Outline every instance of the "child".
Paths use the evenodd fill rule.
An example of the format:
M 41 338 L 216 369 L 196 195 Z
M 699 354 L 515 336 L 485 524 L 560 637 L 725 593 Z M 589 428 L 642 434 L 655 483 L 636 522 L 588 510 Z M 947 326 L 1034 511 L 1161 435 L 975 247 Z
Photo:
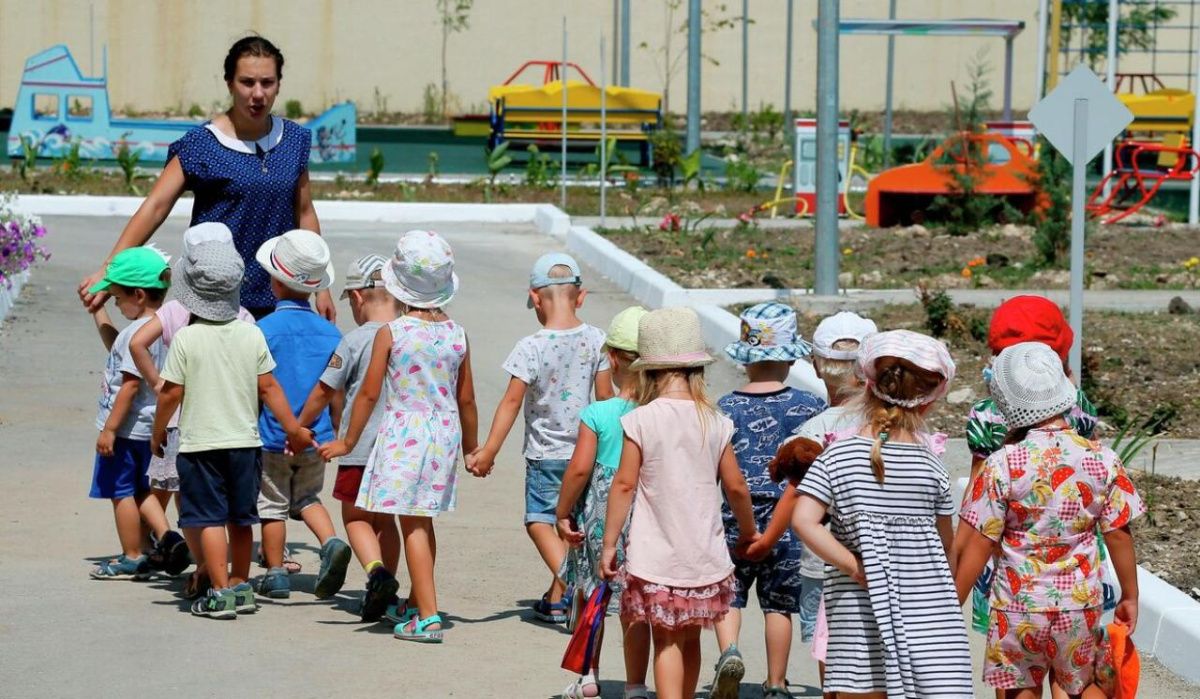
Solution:
M 990 621 L 983 680 L 1009 697 L 1040 697 L 1047 673 L 1069 695 L 1078 696 L 1092 683 L 1102 604 L 1100 577 L 1101 560 L 1096 533 L 1098 524 L 1110 552 L 1122 591 L 1115 618 L 1132 632 L 1137 620 L 1138 593 L 1136 564 L 1129 524 L 1145 510 L 1117 455 L 1097 442 L 1080 437 L 1064 415 L 1077 403 L 1077 391 L 1065 374 L 1060 356 L 1044 344 L 1029 341 L 1006 348 L 995 358 L 990 390 L 1009 428 L 1006 445 L 989 457 L 962 504 L 961 519 L 967 532 L 956 577 L 960 603 L 999 545 L 998 573 L 991 587 Z
M 345 438 L 349 424 L 349 406 L 353 405 L 359 393 L 372 356 L 372 349 L 379 330 L 397 318 L 397 300 L 383 286 L 382 271 L 388 263 L 382 256 L 371 254 L 357 259 L 350 265 L 342 297 L 348 298 L 357 327 L 343 337 L 317 384 L 309 395 L 299 419 L 302 425 L 311 422 L 331 403 L 343 402 L 345 407 L 341 410 L 339 436 Z M 333 494 L 342 504 L 342 519 L 352 549 L 369 576 L 360 612 L 363 621 L 378 621 L 397 591 L 399 584 L 395 577 L 400 555 L 400 537 L 395 518 L 388 514 L 368 512 L 355 506 L 364 470 L 378 434 L 384 403 L 377 402 L 369 416 L 360 439 L 353 450 L 340 458 Z
M 744 365 L 749 383 L 718 400 L 718 409 L 734 422 L 733 451 L 751 494 L 757 527 L 766 528 L 785 489 L 769 477 L 767 466 L 785 438 L 826 407 L 821 397 L 789 387 L 784 383 L 794 362 L 809 355 L 810 348 L 797 334 L 796 314 L 789 306 L 769 301 L 747 308 L 741 315 L 741 338 L 724 350 L 738 364 Z M 745 607 L 753 585 L 765 616 L 765 639 L 767 650 L 767 676 L 762 685 L 764 697 L 792 697 L 786 686 L 786 672 L 792 634 L 791 614 L 799 614 L 802 594 L 800 564 L 803 547 L 787 528 L 761 560 L 748 560 L 735 555 L 734 594 L 731 612 L 715 625 L 720 653 L 710 695 L 715 699 L 736 699 L 744 666 L 737 644 L 741 626 L 741 609 Z M 737 524 L 727 503 L 722 512 L 728 545 L 733 548 L 739 538 Z
M 191 313 L 175 298 L 163 304 L 134 334 L 130 342 L 130 352 L 137 367 L 147 384 L 157 392 L 161 384 L 158 363 L 150 350 L 161 339 L 161 355 L 165 355 L 175 334 L 192 321 Z M 177 410 L 168 423 L 164 457 L 152 456 L 148 470 L 151 490 L 165 510 L 172 493 L 178 498 L 178 475 L 175 461 L 179 446 L 178 415 Z M 197 245 L 208 241 L 233 246 L 231 231 L 223 223 L 209 222 L 195 225 L 186 230 L 183 237 L 183 257 L 187 256 Z M 163 560 L 167 572 L 175 575 L 186 567 L 187 561 L 179 541 L 172 540 L 159 542 L 158 551 L 150 555 L 152 564 L 156 556 Z M 207 587 L 203 566 L 202 550 L 198 538 L 194 537 L 186 546 L 197 565 L 185 592 L 185 598 L 193 599 L 204 593 Z M 239 307 L 238 319 L 253 323 L 253 315 Z M 192 528 L 184 533 L 198 532 Z
M 901 329 L 869 336 L 859 354 L 858 369 L 867 384 L 859 407 L 863 425 L 857 435 L 837 441 L 823 451 L 801 481 L 794 525 L 805 544 L 830 565 L 823 590 L 829 630 L 824 691 L 879 697 L 973 697 L 968 643 L 947 556 L 952 538 L 951 520 L 954 510 L 947 471 L 918 435 L 926 411 L 944 394 L 954 374 L 954 364 L 943 344 L 929 337 Z M 832 514 L 832 533 L 820 523 L 827 513 Z
M 536 260 L 530 275 L 528 306 L 534 309 L 542 330 L 519 341 L 502 366 L 511 375 L 506 392 L 496 410 L 486 442 L 468 461 L 468 470 L 478 477 L 487 476 L 524 402 L 526 475 L 524 520 L 528 534 L 553 576 L 550 587 L 533 608 L 536 619 L 555 624 L 565 623 L 568 605 L 563 600 L 565 584 L 557 577 L 565 554 L 565 543 L 557 536 L 555 511 L 563 476 L 575 447 L 580 415 L 594 389 L 597 401 L 612 398 L 610 365 L 603 350 L 604 332 L 579 320 L 577 313 L 586 296 L 578 263 L 566 253 L 548 253 Z
M 180 480 L 180 526 L 199 530 L 206 573 L 213 587 L 191 607 L 192 614 L 214 618 L 235 618 L 238 613 L 254 613 L 257 603 L 248 579 L 252 541 L 252 525 L 258 522 L 257 504 L 261 470 L 260 441 L 257 418 L 260 400 L 275 415 L 286 434 L 288 447 L 300 451 L 312 444 L 311 434 L 296 421 L 282 391 L 271 373 L 275 365 L 260 329 L 236 319 L 244 263 L 234 248 L 223 243 L 201 243 L 179 262 L 179 299 L 194 320 L 175 334 L 161 373 L 163 385 L 159 395 L 151 448 L 158 456 L 164 455 L 168 422 L 179 407 L 180 444 L 176 462 Z
M 456 294 L 459 284 L 450 247 L 437 233 L 412 230 L 401 237 L 393 257 L 381 274 L 387 290 L 401 303 L 402 315 L 378 330 L 367 372 L 352 408 L 349 427 L 344 438 L 322 447 L 321 452 L 327 460 L 353 451 L 382 392 L 385 375 L 388 383 L 386 406 L 355 503 L 362 510 L 398 515 L 412 591 L 399 610 L 394 635 L 403 640 L 440 644 L 443 639 L 443 621 L 438 612 L 434 574 L 436 544 L 432 518 L 456 508 L 456 464 L 460 453 L 477 448 L 477 416 L 466 331 L 441 310 Z
M 610 492 L 600 571 L 607 580 L 616 578 L 624 587 L 620 602 L 622 621 L 627 625 L 639 622 L 649 624 L 654 644 L 654 669 L 657 697 L 675 699 L 694 696 L 700 668 L 700 629 L 710 627 L 727 613 L 734 594 L 733 570 L 721 520 L 720 492 L 723 488 L 739 526 L 739 544 L 751 542 L 758 536 L 749 491 L 731 447 L 734 424 L 716 410 L 706 397 L 703 367 L 714 361 L 705 350 L 697 314 L 689 308 L 666 308 L 649 313 L 639 321 L 638 360 L 630 366 L 639 375 L 638 408 L 621 418 L 625 436 L 620 465 Z M 631 508 L 625 562 L 618 570 L 617 542 Z
M 267 241 L 259 247 L 255 258 L 271 277 L 271 289 L 278 300 L 275 311 L 258 322 L 278 367 L 275 374 L 295 414 L 299 413 L 342 338 L 337 328 L 312 310 L 308 297 L 331 286 L 335 278 L 326 241 L 314 232 L 297 229 Z M 259 583 L 258 592 L 276 600 L 290 597 L 290 582 L 284 562 L 287 517 L 303 520 L 319 541 L 321 564 L 313 592 L 318 599 L 330 598 L 342 587 L 352 550 L 336 535 L 330 516 L 318 497 L 323 487 L 325 463 L 315 450 L 292 454 L 285 453 L 284 434 L 271 412 L 263 409 L 258 424 L 263 439 L 262 482 L 258 508 L 262 524 L 262 552 L 269 570 Z M 333 440 L 333 430 L 328 410 L 323 410 L 312 425 L 317 444 Z
M 591 404 L 582 411 L 578 437 L 573 455 L 565 473 L 556 509 L 559 535 L 570 547 L 559 576 L 574 592 L 586 600 L 600 583 L 598 565 L 601 556 L 608 496 L 619 463 L 624 437 L 620 419 L 635 408 L 636 380 L 629 367 L 637 358 L 638 324 L 648 311 L 638 305 L 621 311 L 612 320 L 606 337 L 605 346 L 614 381 L 619 391 L 616 397 Z M 649 654 L 649 628 L 643 623 L 628 625 L 622 623 L 626 672 L 625 699 L 648 699 L 649 695 L 645 683 Z M 600 689 L 596 679 L 600 647 L 598 643 L 591 673 L 580 678 L 564 691 L 564 699 L 600 696 Z M 620 536 L 618 546 L 618 557 L 624 548 L 624 536 Z M 614 589 L 614 594 L 619 600 L 619 589 Z M 576 507 L 582 494 L 582 507 Z
M 148 579 L 152 571 L 150 558 L 142 553 L 142 519 L 146 521 L 157 541 L 156 552 L 169 566 L 168 572 L 175 575 L 187 566 L 187 552 L 181 536 L 170 529 L 160 501 L 152 497 L 147 474 L 151 456 L 150 441 L 155 402 L 154 390 L 146 383 L 130 352 L 130 339 L 154 314 L 161 304 L 169 284 L 169 266 L 164 256 L 152 247 L 129 248 L 115 256 L 108 266 L 104 278 L 87 291 L 93 294 L 107 289 L 121 314 L 132 322 L 118 333 L 102 305 L 92 314 L 102 341 L 108 353 L 95 425 L 99 431 L 90 497 L 111 500 L 122 552 L 116 558 L 96 564 L 90 574 L 93 579 Z M 152 363 L 160 361 L 161 345 L 151 347 Z

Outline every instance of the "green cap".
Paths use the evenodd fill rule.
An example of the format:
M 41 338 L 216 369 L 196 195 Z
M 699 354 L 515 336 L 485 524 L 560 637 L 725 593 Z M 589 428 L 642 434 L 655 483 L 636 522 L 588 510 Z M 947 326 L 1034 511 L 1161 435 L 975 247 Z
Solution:
M 168 262 L 161 253 L 150 247 L 143 246 L 126 249 L 117 254 L 108 265 L 103 279 L 88 289 L 88 293 L 95 293 L 106 290 L 112 284 L 117 284 L 125 287 L 145 289 L 167 289 L 170 283 L 163 279 L 163 272 L 169 268 Z
M 612 320 L 608 330 L 605 344 L 614 349 L 637 352 L 638 348 L 638 331 L 640 319 L 649 312 L 641 306 L 631 306 L 618 313 Z

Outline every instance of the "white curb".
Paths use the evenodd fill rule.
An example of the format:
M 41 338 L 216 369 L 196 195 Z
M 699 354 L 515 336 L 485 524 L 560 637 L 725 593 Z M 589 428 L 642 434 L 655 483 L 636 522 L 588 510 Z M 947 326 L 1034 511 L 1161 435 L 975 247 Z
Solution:
M 30 271 L 26 270 L 10 278 L 11 288 L 0 283 L 0 326 L 6 318 L 9 312 L 15 304 L 23 286 L 28 280 Z

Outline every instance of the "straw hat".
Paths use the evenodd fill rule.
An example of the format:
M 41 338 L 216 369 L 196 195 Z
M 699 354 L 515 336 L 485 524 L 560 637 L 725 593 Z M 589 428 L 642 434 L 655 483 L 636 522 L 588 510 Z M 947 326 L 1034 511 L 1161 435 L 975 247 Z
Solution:
M 289 288 L 302 293 L 315 293 L 332 286 L 335 276 L 328 246 L 321 236 L 314 232 L 302 229 L 295 229 L 265 241 L 256 251 L 256 260 L 268 274 Z
M 640 358 L 632 363 L 630 368 L 637 371 L 658 369 L 702 367 L 711 363 L 715 360 L 708 354 L 703 340 L 699 318 L 694 310 L 683 307 L 659 309 L 648 313 L 639 320 L 637 345 Z
M 438 234 L 424 230 L 413 230 L 402 235 L 397 244 L 393 257 L 382 270 L 382 277 L 388 291 L 405 305 L 416 308 L 437 308 L 449 303 L 459 288 L 459 278 L 454 272 L 454 258 L 449 244 Z
M 1065 413 L 1077 402 L 1077 390 L 1064 373 L 1061 359 L 1053 349 L 1039 342 L 1024 342 L 1005 348 L 994 360 L 991 393 L 1011 429 L 1028 427 Z

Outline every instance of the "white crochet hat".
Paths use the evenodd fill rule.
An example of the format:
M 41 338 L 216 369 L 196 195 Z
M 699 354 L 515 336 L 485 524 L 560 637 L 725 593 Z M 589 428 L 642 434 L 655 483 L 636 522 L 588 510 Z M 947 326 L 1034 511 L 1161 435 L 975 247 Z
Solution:
M 1062 360 L 1054 350 L 1041 342 L 1024 342 L 1005 348 L 993 361 L 993 376 L 990 387 L 992 395 L 1004 416 L 1010 429 L 1028 427 L 1066 413 L 1077 401 L 1077 391 L 1064 372 Z

